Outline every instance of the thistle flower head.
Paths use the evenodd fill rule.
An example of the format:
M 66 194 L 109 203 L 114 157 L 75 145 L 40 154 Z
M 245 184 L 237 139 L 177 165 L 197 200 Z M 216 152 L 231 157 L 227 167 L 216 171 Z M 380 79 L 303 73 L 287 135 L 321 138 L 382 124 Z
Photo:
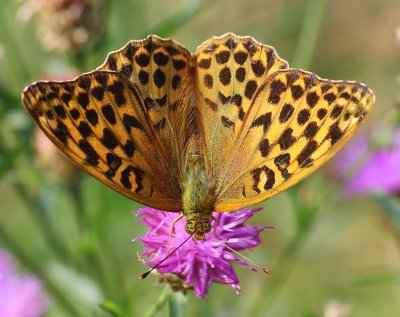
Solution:
M 196 296 L 203 297 L 213 282 L 230 284 L 238 294 L 240 287 L 238 278 L 231 264 L 235 262 L 254 270 L 225 246 L 237 251 L 253 248 L 260 243 L 259 233 L 266 227 L 245 225 L 246 221 L 256 212 L 261 209 L 251 209 L 228 213 L 213 213 L 213 217 L 218 220 L 213 222 L 213 230 L 207 235 L 205 240 L 199 241 L 191 238 L 156 268 L 161 273 L 172 273 L 184 279 L 184 284 L 194 289 Z M 143 261 L 152 268 L 159 263 L 189 237 L 185 230 L 185 224 L 183 220 L 179 221 L 175 224 L 171 244 L 170 239 L 172 222 L 178 216 L 175 214 L 146 207 L 138 210 L 134 213 L 141 218 L 140 222 L 146 225 L 148 229 L 145 235 L 134 239 L 141 241 L 145 249 L 141 255 L 145 258 L 153 258 Z
M 400 170 L 397 165 L 400 161 L 400 129 L 396 129 L 391 135 L 391 142 L 374 150 L 368 143 L 368 139 L 361 136 L 355 138 L 351 143 L 338 157 L 336 161 L 336 168 L 339 172 L 335 175 L 341 174 L 343 178 L 348 175 L 345 185 L 346 193 L 350 195 L 367 195 L 375 191 L 382 192 L 388 194 L 396 195 L 400 194 Z
M 6 253 L 0 250 L 0 316 L 5 317 L 38 317 L 43 315 L 45 305 L 40 282 L 36 278 L 29 276 L 21 276 L 16 272 L 11 257 Z

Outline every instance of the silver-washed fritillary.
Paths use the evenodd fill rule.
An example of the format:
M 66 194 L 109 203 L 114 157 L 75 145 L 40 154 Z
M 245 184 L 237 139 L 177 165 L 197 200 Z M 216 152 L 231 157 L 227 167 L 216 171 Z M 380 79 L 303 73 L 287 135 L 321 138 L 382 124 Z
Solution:
M 211 213 L 233 211 L 263 201 L 295 184 L 321 166 L 340 150 L 353 135 L 375 102 L 375 96 L 367 86 L 353 81 L 335 81 L 323 79 L 312 73 L 289 67 L 287 62 L 279 57 L 272 47 L 258 43 L 252 37 L 239 37 L 231 33 L 209 39 L 200 45 L 194 55 L 171 39 L 162 39 L 153 35 L 142 41 L 131 41 L 120 50 L 110 53 L 102 66 L 71 81 L 41 81 L 28 86 L 23 93 L 23 103 L 36 122 L 52 141 L 77 165 L 100 181 L 133 200 L 152 207 L 173 212 L 182 212 L 187 218 L 186 230 L 197 239 L 204 239 L 205 234 L 211 230 Z

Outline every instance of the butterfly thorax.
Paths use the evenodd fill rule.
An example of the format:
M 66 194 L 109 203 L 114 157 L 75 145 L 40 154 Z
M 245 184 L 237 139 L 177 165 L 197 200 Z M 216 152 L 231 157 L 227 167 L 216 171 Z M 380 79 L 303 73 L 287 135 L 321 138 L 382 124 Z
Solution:
M 183 213 L 186 217 L 186 224 L 185 228 L 188 234 L 193 234 L 194 239 L 199 240 L 204 240 L 205 236 L 211 229 L 211 219 L 214 206 L 214 201 L 211 187 L 208 181 L 203 157 L 199 152 L 195 151 L 188 155 L 185 172 L 184 179 L 182 183 L 182 189 Z

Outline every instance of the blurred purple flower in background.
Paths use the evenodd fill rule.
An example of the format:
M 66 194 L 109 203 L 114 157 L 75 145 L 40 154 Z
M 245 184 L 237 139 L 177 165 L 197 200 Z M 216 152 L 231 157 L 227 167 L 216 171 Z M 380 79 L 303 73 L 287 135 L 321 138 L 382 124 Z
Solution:
M 356 136 L 346 148 L 336 157 L 335 164 L 336 175 L 341 178 L 345 179 L 345 190 L 348 195 L 367 195 L 371 193 L 379 191 L 387 194 L 396 195 L 400 194 L 400 129 L 396 129 L 391 135 L 391 144 L 375 149 L 370 146 L 368 142 L 368 138 L 362 135 Z
M 213 222 L 213 228 L 204 241 L 190 239 L 158 267 L 158 271 L 162 273 L 173 273 L 185 278 L 185 285 L 193 287 L 197 297 L 204 297 L 212 282 L 230 284 L 238 294 L 240 290 L 238 278 L 231 264 L 232 260 L 253 270 L 255 270 L 233 254 L 225 245 L 237 251 L 256 247 L 260 242 L 259 232 L 268 227 L 243 225 L 259 208 L 228 213 L 213 213 L 214 218 L 218 219 L 218 223 Z M 170 246 L 170 239 L 171 225 L 177 214 L 144 207 L 133 213 L 141 217 L 140 222 L 149 227 L 145 235 L 134 239 L 141 241 L 145 249 L 141 256 L 148 257 L 155 255 L 152 259 L 143 262 L 153 268 L 189 236 L 186 232 L 184 218 L 175 224 L 172 242 Z M 216 226 L 217 237 L 215 236 L 214 226 Z
M 45 302 L 40 282 L 35 277 L 19 275 L 15 270 L 11 257 L 5 251 L 0 251 L 0 317 L 38 317 L 43 315 L 45 306 Z

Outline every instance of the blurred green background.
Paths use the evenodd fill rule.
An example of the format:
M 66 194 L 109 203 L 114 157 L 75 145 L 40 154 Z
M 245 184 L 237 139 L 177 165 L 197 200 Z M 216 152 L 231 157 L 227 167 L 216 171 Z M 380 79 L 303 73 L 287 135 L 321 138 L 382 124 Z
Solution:
M 48 300 L 47 316 L 112 316 L 98 305 L 107 299 L 127 316 L 145 316 L 164 291 L 153 275 L 143 282 L 136 279 L 146 268 L 136 258 L 141 245 L 131 242 L 132 237 L 145 233 L 145 228 L 129 213 L 139 206 L 74 168 L 39 135 L 35 126 L 21 104 L 20 95 L 25 85 L 40 79 L 70 79 L 101 64 L 109 51 L 118 49 L 131 39 L 141 39 L 151 33 L 174 39 L 192 51 L 207 38 L 227 32 L 252 36 L 260 42 L 274 46 L 279 55 L 290 62 L 291 66 L 304 68 L 326 78 L 357 80 L 365 83 L 375 91 L 378 104 L 362 129 L 374 137 L 381 133 L 381 127 L 394 124 L 399 117 L 400 5 L 399 0 L 331 0 L 267 0 L 152 1 L 138 0 L 111 1 L 69 0 L 1 0 L 0 8 L 0 247 L 13 254 L 21 270 L 38 276 L 43 282 Z M 400 316 L 400 240 L 398 199 L 394 197 L 353 197 L 342 191 L 344 181 L 333 177 L 332 162 L 298 185 L 263 203 L 264 210 L 250 221 L 255 224 L 272 224 L 278 229 L 263 232 L 263 243 L 247 255 L 272 269 L 273 275 L 267 276 L 236 266 L 243 290 L 238 298 L 229 286 L 213 284 L 205 300 L 200 300 L 190 293 L 184 316 L 276 316 L 333 317 L 326 312 L 337 305 L 349 314 L 342 316 Z M 166 316 L 168 309 L 164 305 L 155 316 Z

